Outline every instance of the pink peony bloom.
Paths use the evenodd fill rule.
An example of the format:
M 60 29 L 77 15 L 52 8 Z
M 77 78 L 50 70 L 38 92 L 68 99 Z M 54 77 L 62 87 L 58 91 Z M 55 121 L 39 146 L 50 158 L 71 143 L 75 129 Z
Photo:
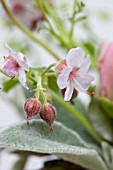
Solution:
M 23 86 L 27 89 L 29 89 L 27 85 L 26 84 L 26 76 L 25 71 L 29 71 L 29 67 L 26 61 L 26 60 L 25 56 L 22 53 L 18 52 L 19 53 L 14 52 L 7 44 L 5 46 L 9 52 L 9 56 L 7 57 L 3 57 L 5 58 L 5 62 L 2 68 L 2 71 L 8 75 L 11 76 L 18 76 L 19 80 L 22 85 Z
M 113 42 L 109 43 L 111 42 L 107 43 L 103 43 L 103 44 L 100 51 L 99 62 L 100 78 L 101 95 L 110 99 L 111 100 L 113 100 L 113 72 L 112 74 L 113 68 Z
M 88 55 L 85 59 L 84 56 L 84 52 L 81 48 L 77 47 L 79 48 L 72 48 L 67 55 L 67 56 L 66 60 L 61 60 L 58 64 L 55 69 L 58 74 L 57 73 L 58 78 L 57 79 L 57 83 L 60 89 L 66 89 L 65 93 L 64 98 L 65 101 L 69 101 L 71 98 L 74 90 L 77 90 L 79 92 L 86 92 L 94 78 L 92 75 L 87 74 L 87 72 L 90 66 L 90 58 Z

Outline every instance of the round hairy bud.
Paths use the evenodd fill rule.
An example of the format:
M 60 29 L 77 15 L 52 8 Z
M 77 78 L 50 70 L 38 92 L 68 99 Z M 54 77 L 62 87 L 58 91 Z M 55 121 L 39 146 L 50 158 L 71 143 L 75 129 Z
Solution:
M 25 103 L 24 105 L 24 109 L 26 113 L 27 124 L 29 124 L 29 121 L 28 120 L 35 116 L 39 113 L 41 109 L 41 105 L 40 101 L 37 100 L 33 98 L 29 98 Z
M 52 125 L 56 118 L 56 109 L 49 103 L 45 103 L 42 108 L 40 112 L 40 116 L 47 124 L 50 128 L 52 131 L 53 129 Z

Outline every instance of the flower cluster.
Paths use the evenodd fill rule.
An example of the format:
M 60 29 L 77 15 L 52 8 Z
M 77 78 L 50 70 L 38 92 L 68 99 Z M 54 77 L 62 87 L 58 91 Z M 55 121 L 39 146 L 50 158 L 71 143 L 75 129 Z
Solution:
M 74 92 L 74 91 L 79 92 L 86 92 L 87 94 L 87 89 L 88 89 L 91 83 L 94 79 L 94 77 L 93 76 L 88 74 L 87 71 L 89 70 L 90 64 L 90 58 L 88 55 L 85 59 L 84 56 L 84 52 L 81 48 L 77 47 L 79 48 L 72 48 L 67 55 L 66 59 L 61 60 L 56 66 L 55 69 L 57 76 L 57 83 L 60 89 L 65 89 L 65 93 L 64 98 L 65 101 L 69 101 L 71 98 Z
M 87 94 L 87 90 L 94 79 L 95 78 L 91 75 L 87 74 L 90 64 L 90 58 L 88 55 L 85 59 L 84 56 L 84 51 L 80 48 L 74 48 L 69 51 L 69 52 L 66 59 L 61 60 L 56 66 L 55 69 L 57 76 L 57 82 L 60 89 L 62 89 L 62 93 L 64 94 L 64 100 L 67 101 L 74 97 L 79 93 L 77 92 L 86 92 Z M 29 124 L 29 119 L 31 119 L 38 114 L 39 114 L 42 120 L 49 126 L 52 131 L 53 129 L 52 125 L 56 117 L 56 111 L 52 104 L 49 103 L 50 99 L 48 95 L 47 90 L 43 88 L 42 84 L 43 84 L 41 75 L 35 76 L 36 80 L 37 87 L 35 90 L 34 98 L 31 98 L 26 101 L 24 105 L 24 109 L 26 113 L 27 124 Z M 12 77 L 17 76 L 22 86 L 28 89 L 28 87 L 26 83 L 26 73 L 25 71 L 29 72 L 30 69 L 23 54 L 19 52 L 18 53 L 13 51 L 8 45 L 5 45 L 5 46 L 9 52 L 8 56 L 4 57 L 5 61 L 5 62 L 2 68 L 2 72 Z
M 29 121 L 28 120 L 32 118 L 38 114 L 38 112 L 40 116 L 43 121 L 49 126 L 52 131 L 53 129 L 52 125 L 56 118 L 56 111 L 52 104 L 51 104 L 47 102 L 43 104 L 40 104 L 42 103 L 38 100 L 34 98 L 29 98 L 25 103 L 24 105 L 24 109 L 26 113 L 27 124 L 29 124 Z

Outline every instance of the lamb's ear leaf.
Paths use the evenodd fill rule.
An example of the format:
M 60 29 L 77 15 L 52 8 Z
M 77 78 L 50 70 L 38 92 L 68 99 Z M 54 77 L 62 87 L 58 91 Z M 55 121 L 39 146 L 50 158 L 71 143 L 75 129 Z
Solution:
M 54 124 L 54 130 L 52 133 L 45 123 L 40 120 L 31 120 L 29 126 L 27 126 L 25 122 L 10 126 L 4 129 L 0 130 L 0 147 L 4 147 L 21 150 L 26 151 L 31 151 L 39 153 L 47 153 L 54 154 L 65 160 L 72 162 L 81 166 L 85 168 L 87 168 L 91 170 L 104 170 L 108 169 L 96 149 L 89 146 L 89 144 L 84 142 L 77 133 L 69 129 L 60 123 L 56 122 Z
M 86 142 L 91 143 L 95 145 L 97 145 L 97 142 L 95 140 L 88 132 L 80 122 L 76 119 L 75 118 L 72 114 L 63 107 L 59 105 L 59 104 L 54 101 L 53 100 L 53 105 L 54 105 L 57 111 L 57 120 L 62 123 L 67 127 L 77 132 Z M 77 99 L 75 99 L 73 105 L 80 113 L 88 119 L 88 113 L 85 107 L 81 101 Z
M 109 168 L 112 169 L 113 167 L 113 148 L 111 144 L 110 146 L 110 144 L 106 142 L 102 142 L 102 151 L 104 159 Z

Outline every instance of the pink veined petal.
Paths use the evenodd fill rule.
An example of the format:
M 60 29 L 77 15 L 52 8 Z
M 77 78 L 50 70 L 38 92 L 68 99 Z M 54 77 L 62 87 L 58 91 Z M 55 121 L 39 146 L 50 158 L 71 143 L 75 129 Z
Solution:
M 85 92 L 87 90 L 84 90 L 82 86 L 81 87 L 81 83 L 80 85 L 76 79 L 73 79 L 73 87 L 79 92 Z
M 5 47 L 8 51 L 9 52 L 9 56 L 10 56 L 16 60 L 17 62 L 17 53 L 12 50 L 7 43 L 6 45 L 5 43 Z
M 29 89 L 26 83 L 26 75 L 24 70 L 23 69 L 19 69 L 18 75 L 20 83 L 21 83 L 23 87 L 24 87 L 28 90 Z
M 67 86 L 64 97 L 64 101 L 69 101 L 71 99 L 73 92 L 73 85 L 69 79 Z
M 83 61 L 84 57 L 84 51 L 79 47 L 77 48 L 73 48 L 69 51 L 67 55 L 67 59 L 66 59 L 68 67 L 72 68 L 76 67 L 80 67 Z
M 67 67 L 63 69 L 61 73 L 58 77 L 57 79 L 57 83 L 60 89 L 64 89 L 67 85 L 67 80 L 68 82 L 69 75 L 71 71 L 70 68 Z
M 76 81 L 78 82 L 79 86 L 81 86 L 82 90 L 84 89 L 85 92 L 89 87 L 91 83 L 94 79 L 95 78 L 91 75 L 85 74 L 78 74 L 80 75 L 76 77 Z
M 2 68 L 2 71 L 6 73 L 10 76 L 17 76 L 18 74 L 18 69 L 16 63 L 13 61 L 8 59 L 8 61 L 7 59 Z
M 19 51 L 18 56 L 18 62 L 19 64 L 22 68 L 23 69 L 27 71 L 29 71 L 29 67 L 27 63 L 24 58 L 25 56 L 21 53 Z
M 87 72 L 89 69 L 91 63 L 89 54 L 85 59 L 84 57 L 84 60 L 79 70 L 78 69 L 78 73 L 87 73 Z

